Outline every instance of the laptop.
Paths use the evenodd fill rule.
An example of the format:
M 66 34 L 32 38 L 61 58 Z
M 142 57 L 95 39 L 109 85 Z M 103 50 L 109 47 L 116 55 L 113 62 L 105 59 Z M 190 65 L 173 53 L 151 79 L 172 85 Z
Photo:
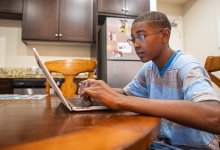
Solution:
M 70 99 L 66 99 L 63 95 L 60 89 L 55 82 L 55 81 L 48 70 L 43 62 L 40 57 L 36 49 L 34 47 L 33 49 L 34 55 L 36 59 L 38 65 L 41 69 L 44 74 L 49 82 L 50 85 L 54 90 L 61 101 L 66 107 L 69 111 L 87 111 L 98 110 L 102 110 L 109 109 L 109 108 L 105 106 L 97 100 L 94 100 L 94 101 L 91 106 L 91 103 L 86 102 L 79 97 L 74 97 Z

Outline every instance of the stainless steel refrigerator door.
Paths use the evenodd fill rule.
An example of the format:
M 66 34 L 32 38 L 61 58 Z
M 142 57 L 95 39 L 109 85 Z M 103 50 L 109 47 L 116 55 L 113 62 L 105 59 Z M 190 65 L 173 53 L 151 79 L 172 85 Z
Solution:
M 105 30 L 106 40 L 107 58 L 109 60 L 139 60 L 138 56 L 137 56 L 133 46 L 130 46 L 127 40 L 131 38 L 131 27 L 134 20 L 133 19 L 119 18 L 113 18 L 109 17 L 107 18 L 106 19 L 106 24 Z
M 107 82 L 111 87 L 116 88 L 122 88 L 126 86 L 133 78 L 138 72 L 143 65 L 144 64 L 140 61 L 107 61 Z

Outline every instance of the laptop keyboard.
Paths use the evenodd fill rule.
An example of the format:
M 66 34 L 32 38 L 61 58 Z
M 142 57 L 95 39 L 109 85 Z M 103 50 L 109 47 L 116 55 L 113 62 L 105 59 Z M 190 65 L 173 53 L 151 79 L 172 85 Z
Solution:
M 79 97 L 76 97 L 72 98 L 67 98 L 66 100 L 70 102 L 70 103 L 76 107 L 83 107 L 98 106 L 103 106 L 103 104 L 96 100 L 92 103 L 89 101 L 84 101 L 80 98 Z

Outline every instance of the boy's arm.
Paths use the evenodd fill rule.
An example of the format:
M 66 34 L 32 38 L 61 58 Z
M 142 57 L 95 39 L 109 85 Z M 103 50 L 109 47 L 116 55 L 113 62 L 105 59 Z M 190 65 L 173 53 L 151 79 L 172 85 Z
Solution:
M 111 88 L 116 92 L 120 94 L 125 95 L 126 95 L 123 89 L 121 88 Z
M 190 127 L 195 128 L 206 131 L 211 132 L 216 134 L 220 134 L 220 102 L 216 101 L 206 100 L 208 101 L 197 102 L 178 100 L 157 100 L 149 99 L 147 100 L 142 98 L 134 97 L 127 96 L 126 98 L 120 97 L 120 98 L 117 102 L 117 108 L 120 109 L 131 111 L 144 114 L 165 118 L 176 123 L 184 125 Z
M 153 116 L 162 117 L 169 120 L 186 126 L 199 129 L 217 134 L 220 134 L 220 101 L 209 100 L 201 102 L 186 101 L 180 100 L 161 100 L 147 99 L 138 97 L 126 96 L 118 93 L 102 81 L 92 80 L 87 80 L 91 86 L 87 88 L 85 88 L 83 94 L 85 94 L 100 100 L 104 104 L 109 107 L 113 109 L 117 109 L 131 111 L 144 114 Z

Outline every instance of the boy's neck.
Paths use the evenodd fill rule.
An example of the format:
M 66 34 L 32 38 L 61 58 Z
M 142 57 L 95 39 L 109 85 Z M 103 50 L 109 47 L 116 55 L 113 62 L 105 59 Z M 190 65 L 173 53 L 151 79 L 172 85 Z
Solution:
M 174 52 L 171 48 L 168 47 L 166 48 L 165 49 L 161 51 L 160 55 L 155 59 L 153 61 L 157 66 L 159 70 L 163 70 L 162 69 L 167 62 L 172 56 Z

